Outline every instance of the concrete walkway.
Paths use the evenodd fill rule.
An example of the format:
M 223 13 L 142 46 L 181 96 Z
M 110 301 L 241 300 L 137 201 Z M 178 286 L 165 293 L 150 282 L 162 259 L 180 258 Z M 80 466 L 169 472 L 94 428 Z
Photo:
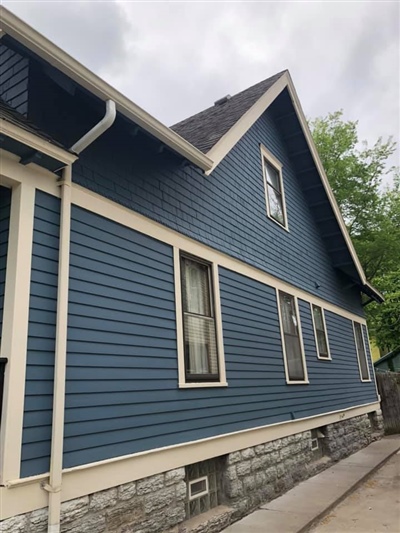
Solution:
M 364 480 L 374 472 L 400 448 L 400 436 L 391 436 L 375 442 L 317 475 L 303 482 L 282 496 L 262 506 L 253 513 L 224 530 L 225 533 L 300 533 L 308 530 L 311 525 L 321 518 L 349 494 Z

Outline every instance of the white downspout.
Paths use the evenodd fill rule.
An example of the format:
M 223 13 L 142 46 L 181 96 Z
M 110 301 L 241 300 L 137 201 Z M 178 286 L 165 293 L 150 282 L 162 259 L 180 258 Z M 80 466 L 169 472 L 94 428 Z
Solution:
M 79 154 L 92 143 L 110 127 L 113 123 L 115 119 L 116 115 L 116 106 L 114 101 L 108 100 L 106 103 L 106 113 L 103 119 L 90 130 L 69 149 L 76 154 Z
M 48 511 L 48 533 L 60 533 L 61 495 L 64 431 L 65 396 L 67 347 L 68 293 L 69 285 L 69 269 L 71 214 L 71 200 L 72 166 L 68 166 L 63 169 L 62 177 L 60 183 L 61 188 L 60 195 L 61 202 L 60 223 L 59 252 L 56 334 L 54 379 L 53 402 L 52 433 L 49 483 L 42 487 L 49 492 Z M 112 125 L 116 117 L 116 107 L 114 102 L 110 100 L 106 104 L 106 113 L 103 119 L 71 147 L 71 151 L 79 154 L 93 142 Z

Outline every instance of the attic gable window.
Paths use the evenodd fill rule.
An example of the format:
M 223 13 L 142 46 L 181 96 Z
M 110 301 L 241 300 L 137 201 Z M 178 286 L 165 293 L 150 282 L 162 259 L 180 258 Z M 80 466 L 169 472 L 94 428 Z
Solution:
M 266 198 L 266 208 L 268 217 L 276 223 L 288 231 L 285 201 L 282 174 L 282 164 L 261 144 L 261 152 L 264 183 Z

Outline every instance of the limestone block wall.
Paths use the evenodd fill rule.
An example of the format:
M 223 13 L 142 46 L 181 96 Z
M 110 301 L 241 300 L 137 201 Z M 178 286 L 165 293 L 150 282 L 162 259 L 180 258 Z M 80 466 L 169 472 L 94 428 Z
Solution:
M 146 478 L 62 503 L 61 518 L 61 533 L 217 533 L 234 521 L 244 516 L 261 504 L 275 498 L 303 480 L 315 474 L 333 463 L 361 449 L 383 434 L 383 421 L 380 411 L 356 417 L 319 428 L 320 440 L 324 457 L 316 458 L 311 448 L 312 431 L 306 431 L 259 445 L 230 453 L 222 458 L 221 500 L 223 504 L 187 521 L 185 514 L 185 503 L 187 496 L 184 467 L 171 470 Z M 0 523 L 0 532 L 5 533 L 45 533 L 47 529 L 47 508 L 8 519 Z

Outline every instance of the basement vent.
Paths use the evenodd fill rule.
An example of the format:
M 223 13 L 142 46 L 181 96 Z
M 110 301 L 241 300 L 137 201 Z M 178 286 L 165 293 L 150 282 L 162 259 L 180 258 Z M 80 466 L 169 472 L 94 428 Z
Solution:
M 215 107 L 216 106 L 225 104 L 227 101 L 231 99 L 231 95 L 227 95 L 214 102 Z

